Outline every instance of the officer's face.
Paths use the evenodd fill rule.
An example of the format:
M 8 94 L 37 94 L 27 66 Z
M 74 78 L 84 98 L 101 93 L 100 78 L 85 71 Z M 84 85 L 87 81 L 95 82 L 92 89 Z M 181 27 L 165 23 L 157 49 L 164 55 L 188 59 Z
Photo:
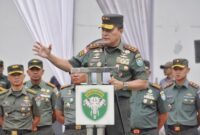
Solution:
M 41 80 L 42 76 L 44 72 L 44 70 L 40 68 L 35 67 L 31 67 L 33 68 L 28 69 L 27 74 L 29 75 L 30 79 L 34 81 L 38 81 Z
M 121 36 L 123 29 L 119 29 L 118 27 L 115 27 L 111 30 L 110 30 L 102 28 L 102 38 L 104 42 L 108 45 L 110 46 L 108 47 L 115 47 L 119 44 L 121 37 Z
M 172 68 L 164 68 L 164 75 L 169 76 L 172 74 Z
M 181 81 L 186 79 L 187 75 L 187 73 L 188 73 L 190 69 L 187 67 L 182 68 L 178 67 L 174 67 L 173 70 L 173 75 L 176 81 Z
M 71 76 L 71 80 L 73 84 L 78 84 L 85 83 L 87 80 L 87 75 L 83 73 L 72 73 Z
M 9 75 L 8 74 L 8 79 L 10 82 L 12 86 L 19 86 L 23 85 L 23 81 L 25 77 L 25 75 L 20 73 L 14 73 Z

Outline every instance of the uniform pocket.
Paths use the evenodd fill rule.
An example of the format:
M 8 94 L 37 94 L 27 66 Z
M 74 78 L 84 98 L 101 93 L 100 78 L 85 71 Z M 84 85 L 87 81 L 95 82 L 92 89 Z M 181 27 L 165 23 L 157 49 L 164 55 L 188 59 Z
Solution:
M 185 111 L 191 111 L 195 110 L 195 98 L 193 97 L 184 97 L 183 102 L 183 103 L 182 109 Z

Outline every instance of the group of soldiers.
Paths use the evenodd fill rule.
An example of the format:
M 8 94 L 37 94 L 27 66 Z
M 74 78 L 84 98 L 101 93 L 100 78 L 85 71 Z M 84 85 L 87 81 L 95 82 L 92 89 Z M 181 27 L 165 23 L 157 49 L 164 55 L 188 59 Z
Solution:
M 183 58 L 179 58 L 172 61 L 173 81 L 168 83 L 162 88 L 157 84 L 149 82 L 148 78 L 150 74 L 150 63 L 143 59 L 137 48 L 127 44 L 121 40 L 123 29 L 123 16 L 118 14 L 107 14 L 102 16 L 102 24 L 99 26 L 102 30 L 102 39 L 93 41 L 75 56 L 68 60 L 58 57 L 51 53 L 52 46 L 47 47 L 38 41 L 34 46 L 33 50 L 39 56 L 47 59 L 56 66 L 62 70 L 70 72 L 73 67 L 117 67 L 118 71 L 112 71 L 108 83 L 114 86 L 114 112 L 115 120 L 115 124 L 106 126 L 105 131 L 105 135 L 158 135 L 161 128 L 165 125 L 166 135 L 198 135 L 197 127 L 200 125 L 200 93 L 199 86 L 192 82 L 188 81 L 187 76 L 190 70 L 188 60 Z M 0 95 L 1 104 L 0 105 L 0 126 L 2 124 L 3 134 L 8 135 L 23 135 L 30 134 L 53 135 L 52 123 L 56 120 L 65 126 L 65 130 L 64 134 L 69 135 L 86 135 L 86 125 L 76 125 L 75 120 L 75 86 L 87 82 L 87 75 L 83 73 L 71 73 L 72 84 L 62 87 L 59 93 L 55 86 L 41 80 L 44 72 L 42 60 L 37 59 L 33 59 L 28 62 L 28 68 L 27 73 L 30 77 L 30 81 L 23 83 L 24 77 L 24 69 L 23 65 L 12 65 L 8 67 L 8 79 L 12 88 L 6 89 L 1 88 Z

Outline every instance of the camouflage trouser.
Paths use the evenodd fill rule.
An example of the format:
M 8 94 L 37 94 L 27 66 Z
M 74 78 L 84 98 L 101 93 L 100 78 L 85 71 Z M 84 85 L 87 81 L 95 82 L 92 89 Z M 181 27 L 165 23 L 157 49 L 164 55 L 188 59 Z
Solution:
M 167 131 L 167 135 L 198 135 L 198 132 L 197 128 L 193 128 L 183 131 L 178 132 L 168 129 Z
M 65 131 L 63 135 L 86 135 L 86 129 L 80 130 L 75 130 L 71 129 L 69 130 L 70 129 L 66 130 Z
M 44 126 L 38 127 L 38 130 L 35 135 L 55 135 L 54 131 L 51 125 L 49 126 Z

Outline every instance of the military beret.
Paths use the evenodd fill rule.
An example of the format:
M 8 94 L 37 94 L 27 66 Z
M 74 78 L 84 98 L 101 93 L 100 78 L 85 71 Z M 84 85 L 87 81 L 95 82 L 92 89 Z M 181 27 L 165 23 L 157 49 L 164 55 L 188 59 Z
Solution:
M 24 69 L 23 65 L 17 64 L 12 65 L 8 66 L 7 70 L 9 75 L 11 74 L 18 73 L 22 73 L 20 74 L 24 73 Z
M 28 69 L 30 69 L 34 67 L 39 68 L 39 69 L 43 68 L 43 62 L 41 60 L 37 59 L 31 59 L 28 63 Z

